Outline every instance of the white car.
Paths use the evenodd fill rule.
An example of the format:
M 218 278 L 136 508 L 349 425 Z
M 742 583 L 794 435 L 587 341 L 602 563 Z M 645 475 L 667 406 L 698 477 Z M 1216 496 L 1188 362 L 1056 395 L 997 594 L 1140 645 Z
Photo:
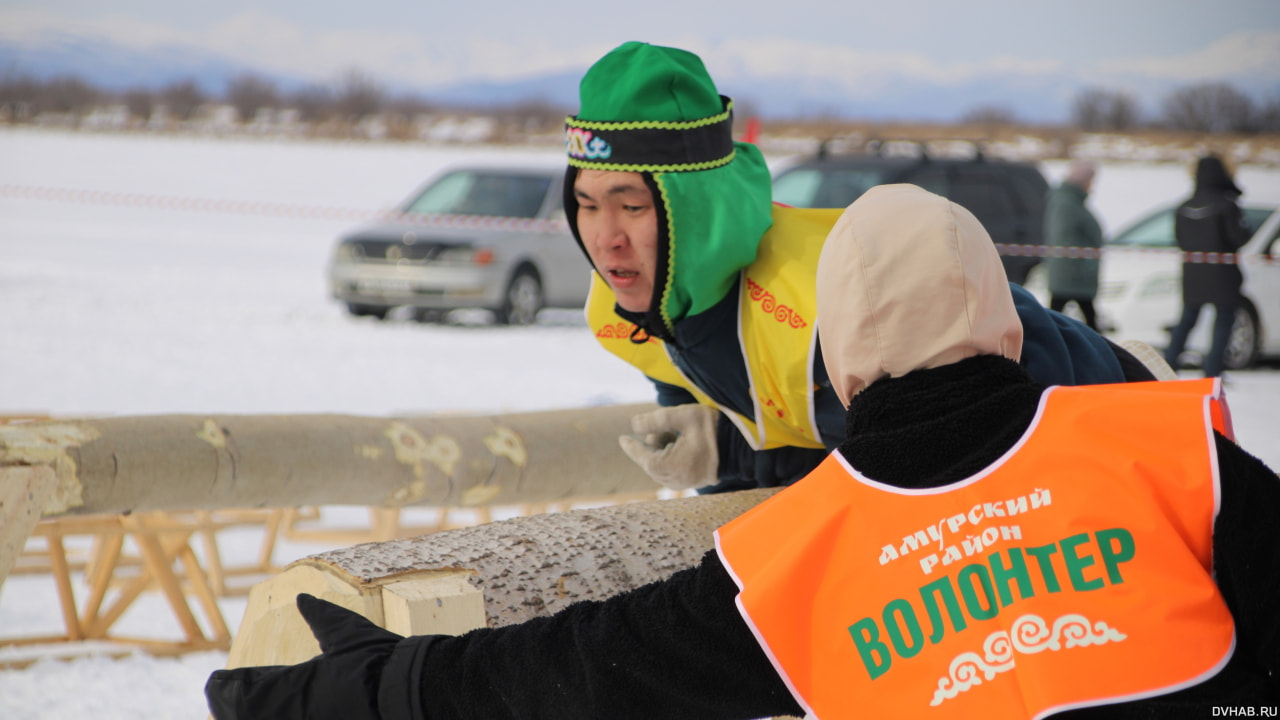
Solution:
M 1127 227 L 1106 244 L 1101 260 L 1099 290 L 1095 302 L 1100 329 L 1115 340 L 1136 339 L 1160 349 L 1167 347 L 1171 327 L 1177 323 L 1181 313 L 1181 263 L 1174 237 L 1174 205 L 1150 214 Z M 1230 369 L 1246 368 L 1264 357 L 1280 357 L 1280 208 L 1254 205 L 1241 205 L 1247 224 L 1253 235 L 1237 255 L 1243 276 L 1244 305 L 1238 312 L 1224 363 Z M 1200 360 L 1210 348 L 1213 308 L 1207 305 L 1188 342 L 1183 362 Z M 1043 302 L 1048 302 L 1044 274 L 1027 284 Z
M 337 243 L 328 270 L 330 293 L 354 315 L 385 318 L 392 307 L 412 306 L 416 320 L 430 321 L 455 308 L 488 308 L 498 323 L 521 325 L 532 324 L 543 307 L 583 308 L 590 286 L 591 268 L 565 222 L 562 200 L 563 162 L 532 167 L 458 167 L 443 173 L 412 196 L 387 217 L 347 232 Z

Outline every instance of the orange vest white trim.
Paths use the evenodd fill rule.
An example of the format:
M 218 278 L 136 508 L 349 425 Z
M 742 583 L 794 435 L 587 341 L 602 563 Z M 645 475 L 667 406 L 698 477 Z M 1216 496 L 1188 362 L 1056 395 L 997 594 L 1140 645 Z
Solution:
M 1154 697 L 1198 684 L 1221 670 L 1235 648 L 1234 622 L 1212 578 L 1212 541 L 1219 496 L 1213 427 L 1225 413 L 1218 382 L 1178 381 L 1049 389 L 1028 431 L 1008 453 L 978 475 L 944 487 L 914 490 L 889 486 L 863 477 L 835 452 L 807 477 L 717 531 L 718 555 L 741 589 L 737 606 L 797 701 L 815 718 L 1041 718 L 1061 711 Z

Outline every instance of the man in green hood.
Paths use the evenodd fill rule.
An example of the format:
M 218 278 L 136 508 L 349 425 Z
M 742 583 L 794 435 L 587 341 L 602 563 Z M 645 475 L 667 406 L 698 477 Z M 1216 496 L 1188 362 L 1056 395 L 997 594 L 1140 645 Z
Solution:
M 580 83 L 580 113 L 567 119 L 565 209 L 573 234 L 597 271 L 587 309 L 588 322 L 603 346 L 646 374 L 656 385 L 660 410 L 635 418 L 635 435 L 620 438 L 625 451 L 663 485 L 710 492 L 790 484 L 814 468 L 845 437 L 844 411 L 832 388 L 818 348 L 814 272 L 823 241 L 842 210 L 795 209 L 772 204 L 770 172 L 758 147 L 732 140 L 733 102 L 720 94 L 700 59 L 688 51 L 629 41 L 593 64 Z M 1025 335 L 1021 362 L 1035 379 L 1046 384 L 1075 385 L 1154 379 L 1141 363 L 1079 322 L 1045 309 L 1020 286 L 1010 285 Z
M 642 282 L 653 294 L 641 297 L 630 277 L 598 267 L 618 296 L 635 299 L 623 305 L 650 334 L 669 339 L 677 322 L 710 309 L 729 292 L 740 270 L 755 260 L 760 239 L 771 224 L 771 177 L 763 157 L 756 146 L 732 142 L 732 101 L 720 96 L 698 57 L 688 52 L 630 42 L 604 57 L 581 82 L 582 110 L 570 121 L 567 136 L 572 178 L 566 210 L 575 234 L 594 262 L 618 238 L 607 217 L 610 183 L 618 180 L 636 186 L 626 199 L 633 200 L 647 192 L 653 196 L 644 215 L 653 215 L 658 251 L 653 275 Z

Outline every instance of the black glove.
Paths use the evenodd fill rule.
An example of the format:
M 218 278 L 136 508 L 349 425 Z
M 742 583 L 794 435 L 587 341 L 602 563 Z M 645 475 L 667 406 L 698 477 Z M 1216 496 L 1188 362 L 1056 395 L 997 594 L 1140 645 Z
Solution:
M 218 720 L 296 720 L 340 717 L 344 720 L 381 720 L 378 708 L 378 695 L 383 670 L 393 652 L 405 638 L 377 626 L 361 615 L 308 594 L 298 594 L 297 606 L 319 643 L 322 654 L 298 665 L 251 667 L 214 671 L 204 688 L 211 714 Z

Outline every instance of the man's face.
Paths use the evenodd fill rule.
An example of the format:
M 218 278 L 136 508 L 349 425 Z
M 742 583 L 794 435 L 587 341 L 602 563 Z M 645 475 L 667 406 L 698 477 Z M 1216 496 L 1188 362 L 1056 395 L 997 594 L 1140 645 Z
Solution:
M 638 172 L 579 170 L 574 189 L 579 206 L 577 217 L 578 229 L 587 252 L 597 270 L 613 289 L 619 305 L 624 309 L 633 312 L 644 312 L 650 309 L 656 275 L 658 230 L 656 210 L 652 194 Z

